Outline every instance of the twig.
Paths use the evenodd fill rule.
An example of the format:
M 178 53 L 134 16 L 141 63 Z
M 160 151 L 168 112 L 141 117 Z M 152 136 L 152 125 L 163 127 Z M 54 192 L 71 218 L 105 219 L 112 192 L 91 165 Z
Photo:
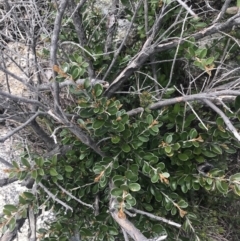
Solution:
M 173 73 L 175 65 L 178 52 L 180 45 L 181 40 L 183 36 L 185 29 L 184 31 L 185 27 L 185 24 L 187 19 L 187 15 L 186 13 L 182 26 L 181 34 L 179 40 L 179 44 L 178 44 L 174 55 L 173 62 L 172 62 L 170 74 L 169 79 L 167 84 L 163 90 L 161 94 L 160 99 L 162 99 L 162 98 L 172 81 Z
M 240 136 L 236 129 L 233 125 L 229 119 L 224 113 L 222 110 L 221 110 L 215 105 L 210 101 L 206 99 L 202 99 L 202 101 L 215 111 L 216 113 L 220 115 L 228 128 L 233 134 L 239 142 L 240 140 Z
M 128 114 L 130 116 L 137 115 L 135 114 L 143 113 L 144 112 L 144 108 L 140 107 L 139 108 L 133 109 L 125 113 Z
M 93 205 L 88 204 L 82 201 L 74 196 L 69 192 L 57 183 L 55 183 L 59 188 L 73 199 L 80 203 L 81 204 L 88 207 L 92 209 L 94 209 Z
M 117 59 L 117 58 L 121 51 L 125 43 L 130 32 L 133 25 L 133 23 L 137 15 L 137 12 L 141 5 L 143 0 L 139 0 L 138 4 L 136 8 L 133 16 L 131 20 L 131 22 L 124 38 L 125 39 L 123 39 L 121 44 L 117 50 L 114 54 L 114 56 L 110 65 L 105 74 L 103 78 L 103 80 L 105 80 L 113 66 Z
M 52 137 L 54 139 L 54 143 L 57 144 L 57 139 L 56 134 L 57 130 L 59 130 L 61 128 L 66 128 L 69 126 L 58 126 L 57 129 L 56 127 L 50 137 Z
M 55 19 L 54 26 L 52 34 L 51 43 L 50 54 L 50 58 L 52 67 L 57 64 L 57 51 L 58 45 L 59 35 L 61 28 L 61 24 L 64 12 L 66 8 L 68 1 L 66 0 L 61 0 L 60 3 L 57 14 Z M 59 99 L 59 85 L 57 81 L 55 80 L 56 76 L 56 72 L 53 69 L 53 78 L 54 82 L 53 89 L 52 93 L 54 97 L 54 107 L 55 111 L 59 114 L 61 114 L 61 111 Z
M 221 20 L 221 19 L 225 13 L 231 1 L 232 0 L 225 0 L 225 1 L 220 12 L 217 17 L 213 22 L 214 23 L 216 23 Z
M 28 237 L 29 241 L 35 241 L 36 239 L 36 215 L 34 213 L 34 207 L 31 205 L 29 205 L 28 208 L 28 218 L 29 222 L 30 234 Z
M 40 181 L 38 184 L 49 196 L 50 197 L 55 201 L 62 205 L 62 206 L 66 208 L 67 211 L 69 209 L 72 213 L 73 211 L 73 209 L 67 204 L 62 201 L 55 196 L 57 195 L 55 195 L 48 190 Z
M 108 13 L 107 18 L 107 36 L 104 48 L 104 53 L 106 53 L 112 50 L 113 37 L 116 31 L 117 27 L 117 17 L 116 17 L 118 12 L 119 0 L 112 0 L 112 2 L 111 11 Z
M 14 95 L 6 93 L 7 92 L 0 91 L 0 95 L 4 96 L 15 101 L 20 102 L 28 103 L 34 105 L 36 105 L 45 109 L 46 111 L 47 107 L 38 101 L 29 99 L 22 97 L 21 97 Z
M 22 129 L 26 126 L 37 117 L 40 113 L 41 112 L 38 112 L 34 115 L 23 124 L 20 126 L 16 128 L 12 131 L 8 132 L 4 137 L 0 138 L 0 143 L 3 142 L 16 133 Z
M 182 225 L 175 222 L 169 220 L 161 217 L 159 217 L 150 213 L 143 211 L 142 211 L 134 208 L 130 209 L 136 213 L 144 215 L 159 221 L 161 221 L 168 224 L 176 227 L 178 228 L 182 227 L 180 226 Z
M 195 94 L 187 96 L 183 96 L 165 100 L 157 102 L 153 104 L 149 107 L 151 110 L 158 109 L 164 106 L 166 106 L 181 102 L 191 101 L 198 100 L 200 101 L 207 98 L 215 100 L 218 97 L 216 96 L 227 95 L 232 95 L 236 96 L 240 95 L 240 91 L 230 90 L 221 90 L 223 91 L 219 91 L 208 93 L 203 93 Z
M 108 97 L 112 96 L 117 89 L 128 79 L 131 74 L 143 65 L 152 54 L 159 53 L 173 48 L 180 44 L 182 44 L 186 41 L 188 41 L 188 38 L 192 37 L 196 40 L 198 40 L 204 37 L 230 28 L 235 25 L 239 22 L 240 13 L 237 14 L 230 18 L 225 22 L 220 24 L 216 24 L 209 26 L 209 27 L 202 30 L 179 41 L 180 40 L 171 40 L 167 41 L 167 42 L 152 46 L 143 47 L 141 51 L 137 54 L 124 70 L 118 75 L 105 92 L 104 95 Z
M 72 1 L 69 1 L 72 11 L 74 12 L 72 16 L 73 20 L 73 22 L 77 35 L 79 42 L 81 46 L 81 49 L 84 49 L 85 52 L 82 53 L 83 56 L 85 60 L 88 64 L 88 74 L 90 78 L 94 78 L 95 76 L 93 64 L 89 57 L 85 55 L 86 50 L 82 47 L 86 46 L 87 42 L 87 40 L 84 27 L 83 28 L 82 16 L 80 12 L 79 11 L 75 11 L 74 9 L 76 6 L 76 5 L 75 1 L 71 0 Z M 82 5 L 81 6 L 86 2 L 82 1 Z
M 186 9 L 186 11 L 190 13 L 193 17 L 198 18 L 197 14 L 196 14 L 188 7 L 186 3 L 182 2 L 182 0 L 177 0 L 178 2 L 182 7 Z
M 13 165 L 4 159 L 0 157 L 0 162 L 5 165 L 11 168 L 13 167 Z
M 0 187 L 2 187 L 17 181 L 20 180 L 16 177 L 12 177 L 14 178 L 4 178 L 0 179 Z

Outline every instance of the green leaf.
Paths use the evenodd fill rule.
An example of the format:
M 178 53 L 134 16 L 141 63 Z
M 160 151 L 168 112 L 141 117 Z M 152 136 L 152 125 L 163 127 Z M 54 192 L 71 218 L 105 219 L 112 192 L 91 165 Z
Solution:
M 214 61 L 214 57 L 209 57 L 208 59 L 207 57 L 205 64 L 207 65 L 211 65 Z
M 127 140 L 128 138 L 132 136 L 132 132 L 128 129 L 125 129 L 122 133 L 123 138 Z
M 94 87 L 94 92 L 96 97 L 102 96 L 101 95 L 103 91 L 103 89 L 102 85 L 98 84 L 97 83 Z
M 19 197 L 19 203 L 25 205 L 27 202 L 20 194 Z
M 162 237 L 163 233 L 166 233 L 166 231 L 162 225 L 158 224 L 154 224 L 152 228 L 151 229 L 152 232 L 159 234 L 161 234 Z
M 199 58 L 201 58 L 201 59 L 206 57 L 207 51 L 207 49 L 205 48 L 201 50 L 199 54 Z
M 93 124 L 93 129 L 98 129 L 102 127 L 104 125 L 105 121 L 106 120 L 100 119 L 95 119 L 94 123 Z
M 177 203 L 180 208 L 187 208 L 188 207 L 188 203 L 186 201 L 182 200 L 181 200 Z
M 117 196 L 122 196 L 123 194 L 123 190 L 120 188 L 113 188 L 111 191 L 111 195 L 115 196 L 119 197 Z
M 8 221 L 9 228 L 9 232 L 11 232 L 15 229 L 16 223 L 16 221 L 14 217 L 13 216 L 9 222 Z
M 156 167 L 157 167 L 157 171 L 161 171 L 165 168 L 165 164 L 163 162 L 159 162 L 161 163 L 158 163 Z
M 189 159 L 188 155 L 187 155 L 184 153 L 180 153 L 179 155 L 178 153 L 178 158 L 182 161 L 187 161 Z
M 18 169 L 20 168 L 17 162 L 15 161 L 12 162 L 12 163 L 15 168 Z
M 222 155 L 223 152 L 222 151 L 221 147 L 217 145 L 211 145 L 210 149 L 211 147 L 211 149 L 214 153 Z
M 22 157 L 21 159 L 21 163 L 25 166 L 29 168 L 31 168 L 31 166 L 27 159 Z
M 234 190 L 235 194 L 238 194 L 236 195 L 240 196 L 240 185 L 239 184 L 235 184 L 234 186 Z
M 93 235 L 91 230 L 87 228 L 81 227 L 80 234 L 81 232 L 81 236 L 92 236 Z
M 126 143 L 121 146 L 122 151 L 126 152 L 127 153 L 131 151 L 131 147 Z
M 67 165 L 65 167 L 65 171 L 68 172 L 72 172 L 74 170 L 71 166 Z
M 91 86 L 91 83 L 89 79 L 85 79 L 84 83 L 84 87 L 87 91 Z
M 26 197 L 26 199 L 32 200 L 36 197 L 30 192 L 23 192 L 22 196 L 23 194 L 23 197 Z
M 52 163 L 54 166 L 57 165 L 57 155 L 54 155 L 51 160 L 52 160 Z
M 153 116 L 150 114 L 148 114 L 148 116 L 146 118 L 148 124 L 151 125 L 153 121 Z
M 126 202 L 132 206 L 135 206 L 136 204 L 136 199 L 133 197 L 129 198 L 131 199 L 126 199 Z M 127 196 L 128 196 L 128 195 L 127 194 Z
M 28 173 L 27 171 L 22 171 L 18 173 L 18 179 L 21 180 L 25 179 Z
M 143 172 L 143 173 L 148 174 L 151 170 L 151 169 L 148 163 L 144 162 L 143 169 L 142 168 Z
M 108 231 L 107 229 L 108 233 L 108 234 L 113 235 L 118 235 L 118 230 L 114 227 L 109 227 L 108 225 Z
M 33 170 L 31 173 L 32 178 L 36 179 L 38 175 L 38 174 L 37 170 Z
M 145 209 L 150 212 L 154 209 L 153 208 L 150 204 L 144 203 L 142 204 Z
M 156 135 L 159 131 L 159 129 L 157 125 L 153 126 L 149 129 L 152 130 Z
M 230 177 L 230 181 L 234 182 L 235 181 L 239 182 L 240 180 L 240 173 L 237 173 L 231 176 Z
M 8 205 L 4 205 L 4 209 L 8 210 L 10 212 L 15 212 L 19 209 L 15 206 L 10 204 L 6 204 Z
M 81 109 L 80 114 L 79 112 L 80 117 L 84 118 L 88 118 L 93 116 L 94 115 L 94 111 L 91 109 L 87 109 L 89 108 L 85 109 Z
M 119 143 L 120 139 L 120 137 L 118 136 L 112 136 L 111 138 L 111 142 L 115 144 Z
M 173 138 L 172 139 L 172 134 L 168 135 L 167 135 L 165 139 L 165 142 L 169 144 L 172 142 Z
M 154 183 L 158 182 L 159 178 L 159 175 L 157 174 L 153 174 L 155 175 L 151 176 L 151 182 Z
M 50 172 L 49 170 L 51 176 L 57 176 L 58 175 L 57 171 L 53 168 L 50 168 Z
M 115 115 L 117 113 L 118 109 L 114 106 L 109 108 L 108 107 L 107 112 L 110 113 L 111 115 Z
M 196 129 L 194 127 L 192 130 L 191 128 L 189 135 L 191 139 L 193 139 L 197 137 L 198 135 L 198 133 Z
M 162 200 L 162 194 L 158 191 L 157 190 L 154 194 L 156 201 L 161 202 Z
M 42 167 L 43 167 L 44 163 L 44 158 L 42 157 L 38 158 L 37 158 L 34 160 L 37 165 L 37 166 Z
M 195 24 L 194 25 L 195 29 L 203 28 L 207 26 L 207 23 L 203 22 L 199 22 Z
M 140 190 L 141 188 L 141 186 L 137 183 L 131 183 L 129 184 L 128 185 L 129 189 L 134 192 L 136 192 Z
M 223 193 L 221 194 L 226 194 L 228 190 L 228 184 L 222 181 L 218 180 L 216 180 L 216 186 L 219 192 Z
M 187 193 L 188 189 L 186 185 L 184 184 L 182 184 L 181 187 L 181 189 L 183 193 Z
M 216 121 L 217 125 L 222 126 L 224 125 L 224 122 L 222 118 L 220 117 L 218 117 Z
M 166 146 L 164 149 L 165 152 L 169 154 L 170 152 L 171 154 L 172 150 L 171 146 Z
M 202 151 L 203 155 L 205 155 L 207 157 L 216 157 L 216 154 L 215 153 L 204 150 Z
M 79 77 L 80 73 L 80 69 L 78 67 L 74 66 L 72 71 L 71 72 L 72 78 L 75 80 Z

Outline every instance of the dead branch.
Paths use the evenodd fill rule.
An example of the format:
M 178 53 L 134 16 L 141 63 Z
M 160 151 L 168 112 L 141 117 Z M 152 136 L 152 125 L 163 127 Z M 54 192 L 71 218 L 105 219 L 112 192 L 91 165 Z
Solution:
M 158 52 L 158 53 L 166 50 L 174 48 L 179 44 L 183 44 L 190 37 L 192 37 L 196 39 L 194 40 L 198 40 L 206 36 L 219 32 L 219 31 L 230 30 L 232 26 L 237 25 L 240 20 L 240 13 L 237 14 L 230 18 L 225 22 L 211 25 L 211 26 L 192 35 L 183 39 L 177 40 L 168 41 L 165 43 L 161 43 L 156 46 L 154 45 L 149 45 L 150 42 L 151 44 L 151 38 L 148 38 L 145 43 L 142 49 L 132 60 L 128 65 L 115 79 L 110 85 L 104 94 L 109 97 L 113 95 L 128 78 L 131 75 L 147 61 L 147 59 L 155 53 Z
M 210 101 L 207 99 L 202 99 L 202 101 L 206 104 L 218 114 L 220 115 L 228 128 L 231 133 L 232 131 L 232 133 L 239 142 L 240 140 L 240 135 L 229 119 L 224 113 L 222 110 L 221 110 L 215 105 Z

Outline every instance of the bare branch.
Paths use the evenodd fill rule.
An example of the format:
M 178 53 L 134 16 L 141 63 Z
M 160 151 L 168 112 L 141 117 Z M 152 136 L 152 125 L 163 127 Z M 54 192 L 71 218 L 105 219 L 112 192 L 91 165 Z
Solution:
M 4 159 L 0 157 L 0 162 L 5 165 L 11 168 L 13 167 L 11 163 L 10 163 Z
M 191 8 L 189 8 L 187 4 L 181 0 L 177 0 L 180 5 L 184 8 L 186 9 L 186 11 L 190 13 L 193 17 L 198 18 L 197 14 L 192 11 Z
M 206 99 L 202 99 L 202 101 L 215 111 L 216 113 L 220 115 L 228 128 L 230 132 L 232 132 L 234 136 L 235 136 L 238 141 L 240 141 L 240 135 L 229 119 L 224 113 L 222 110 L 221 110 L 215 105 L 210 101 Z
M 61 186 L 59 184 L 55 183 L 61 190 L 73 199 L 80 203 L 81 204 L 88 207 L 92 209 L 94 209 L 93 205 L 88 204 L 82 201 L 74 196 L 69 192 Z
M 136 213 L 144 215 L 159 221 L 161 221 L 170 225 L 174 226 L 178 228 L 181 228 L 181 224 L 179 224 L 175 222 L 169 220 L 161 217 L 159 217 L 150 213 L 143 211 L 142 211 L 134 208 L 130 209 Z
M 133 23 L 137 15 L 137 12 L 140 7 L 142 4 L 143 0 L 141 0 L 139 1 L 133 16 L 131 20 L 131 22 L 128 29 L 126 34 L 121 44 L 117 50 L 114 54 L 114 56 L 110 65 L 109 66 L 109 67 L 106 72 L 103 78 L 103 80 L 105 80 L 112 68 L 117 59 L 117 58 L 121 51 L 125 43 L 130 32 L 133 25 Z
M 73 210 L 70 206 L 59 199 L 52 193 L 40 182 L 38 184 L 48 195 L 50 197 L 55 201 L 62 205 L 62 206 L 66 208 L 66 210 L 71 210 L 69 211 L 73 212 Z
M 73 12 L 73 16 L 72 14 L 74 26 L 77 34 L 80 45 L 84 48 L 85 44 L 86 46 L 87 40 L 85 32 L 82 21 L 82 17 L 80 13 L 79 15 L 79 12 L 74 10 L 75 9 L 77 9 L 77 7 L 75 3 L 75 1 L 71 0 L 70 2 L 71 8 Z M 91 62 L 89 58 L 83 51 L 82 54 L 85 60 L 88 64 L 88 74 L 90 78 L 94 78 L 95 77 L 93 65 L 92 60 Z M 83 3 L 80 5 L 83 6 Z
M 231 1 L 232 0 L 226 0 L 223 5 L 221 10 L 217 17 L 213 22 L 214 23 L 216 23 L 221 20 L 221 19 L 224 15 Z
M 157 102 L 153 104 L 149 107 L 151 110 L 158 109 L 164 106 L 166 106 L 181 102 L 184 102 L 198 100 L 200 101 L 204 99 L 209 99 L 213 100 L 217 99 L 217 96 L 228 95 L 232 95 L 236 96 L 240 95 L 240 91 L 230 90 L 221 90 L 223 91 L 219 91 L 208 93 L 203 93 L 195 94 L 187 96 L 183 96 L 165 100 Z
M 8 178 L 4 178 L 0 179 L 0 187 L 7 186 L 7 185 L 12 183 L 18 181 L 18 178 L 14 177 L 16 178 L 10 178 L 12 179 Z
M 16 133 L 22 129 L 35 119 L 40 113 L 41 112 L 38 112 L 35 114 L 23 124 L 20 126 L 16 128 L 12 131 L 11 131 L 6 135 L 4 137 L 0 138 L 0 143 L 3 142 Z
M 29 99 L 23 97 L 15 96 L 17 95 L 12 95 L 2 91 L 0 91 L 0 95 L 4 96 L 15 101 L 20 102 L 28 103 L 33 105 L 37 105 L 37 106 L 41 107 L 46 110 L 47 108 L 47 107 L 38 101 Z
M 240 12 L 227 20 L 226 22 L 218 24 L 214 24 L 209 27 L 202 30 L 192 35 L 181 40 L 176 40 L 168 41 L 165 43 L 158 44 L 157 46 L 149 46 L 145 44 L 149 42 L 152 40 L 148 38 L 145 43 L 142 49 L 132 60 L 128 65 L 116 78 L 110 85 L 108 89 L 106 90 L 104 94 L 109 97 L 117 90 L 118 90 L 121 85 L 127 80 L 130 75 L 144 64 L 149 57 L 157 52 L 162 52 L 166 50 L 171 49 L 175 47 L 179 44 L 183 44 L 184 42 L 188 40 L 189 37 L 192 37 L 196 39 L 194 40 L 198 40 L 204 37 L 220 31 L 231 29 L 231 27 L 240 22 Z
M 57 51 L 58 45 L 59 35 L 61 28 L 61 24 L 64 12 L 67 6 L 68 1 L 66 0 L 61 0 L 60 2 L 60 6 L 59 6 L 56 18 L 55 17 L 54 27 L 51 40 L 51 44 L 50 55 L 51 63 L 52 67 L 57 64 Z M 59 99 L 59 85 L 57 81 L 56 83 L 55 77 L 56 79 L 56 74 L 54 70 L 53 72 L 53 76 L 54 82 L 53 91 L 52 91 L 54 98 L 54 105 L 55 111 L 59 114 L 61 114 L 61 110 Z
M 104 52 L 106 53 L 112 50 L 113 37 L 117 28 L 116 27 L 116 21 L 117 17 L 116 16 L 118 11 L 119 1 L 120 0 L 112 0 L 112 8 L 110 13 L 108 13 L 107 20 L 107 36 L 104 48 Z

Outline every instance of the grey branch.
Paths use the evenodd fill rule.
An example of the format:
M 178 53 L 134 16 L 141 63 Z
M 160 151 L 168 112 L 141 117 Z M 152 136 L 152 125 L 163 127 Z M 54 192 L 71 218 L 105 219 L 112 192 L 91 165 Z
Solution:
M 20 102 L 28 103 L 34 105 L 41 107 L 44 109 L 47 109 L 47 107 L 38 101 L 29 99 L 22 97 L 21 97 L 14 95 L 6 93 L 7 92 L 0 91 L 0 95 L 4 96 L 15 101 Z
M 223 98 L 227 99 L 232 99 L 232 96 L 236 96 L 240 95 L 240 91 L 232 90 L 223 90 L 221 91 L 212 92 L 206 93 L 202 93 L 185 96 L 181 96 L 165 100 L 162 100 L 155 103 L 149 106 L 150 111 L 151 110 L 154 110 L 162 108 L 162 107 L 171 105 L 182 102 L 199 101 L 203 100 L 204 99 L 210 99 L 213 101 L 219 102 L 219 98 L 225 97 Z M 132 109 L 133 110 L 127 112 L 128 115 L 132 116 L 143 112 L 143 108 L 139 107 L 140 108 Z
M 20 126 L 16 128 L 12 131 L 8 132 L 4 137 L 0 138 L 0 143 L 3 142 L 16 133 L 22 129 L 35 119 L 40 113 L 41 112 L 38 112 L 30 118 L 23 124 Z
M 179 224 L 175 222 L 169 220 L 161 217 L 159 217 L 150 213 L 143 211 L 142 211 L 134 208 L 130 209 L 136 213 L 144 215 L 156 220 L 161 221 L 170 225 L 174 226 L 178 228 L 181 228 L 181 224 Z
M 206 99 L 201 100 L 216 112 L 216 113 L 220 115 L 228 128 L 233 134 L 238 141 L 240 141 L 240 136 L 238 132 L 229 119 L 224 113 L 221 109 L 220 109 L 214 104 L 210 101 Z
M 176 40 L 168 41 L 165 43 L 163 42 L 157 45 L 150 45 L 147 43 L 151 43 L 151 36 L 147 39 L 143 47 L 140 52 L 136 55 L 128 65 L 115 79 L 110 85 L 108 89 L 106 90 L 104 94 L 109 97 L 113 95 L 126 80 L 138 69 L 144 64 L 151 55 L 171 49 L 175 47 L 179 44 L 181 45 L 191 37 L 195 38 L 195 40 L 198 40 L 215 33 L 229 29 L 240 22 L 240 13 L 237 14 L 230 18 L 225 22 L 224 23 L 214 24 L 209 27 L 202 30 L 181 40 L 177 39 Z
M 66 208 L 66 210 L 71 210 L 69 211 L 73 212 L 73 210 L 70 206 L 59 199 L 52 193 L 40 182 L 38 184 L 48 195 L 50 197 L 55 201 L 62 205 L 62 206 Z
M 55 183 L 60 189 L 73 199 L 80 203 L 81 204 L 88 207 L 92 209 L 94 209 L 93 205 L 88 204 L 82 201 L 74 196 L 69 192 L 61 186 L 59 184 Z

